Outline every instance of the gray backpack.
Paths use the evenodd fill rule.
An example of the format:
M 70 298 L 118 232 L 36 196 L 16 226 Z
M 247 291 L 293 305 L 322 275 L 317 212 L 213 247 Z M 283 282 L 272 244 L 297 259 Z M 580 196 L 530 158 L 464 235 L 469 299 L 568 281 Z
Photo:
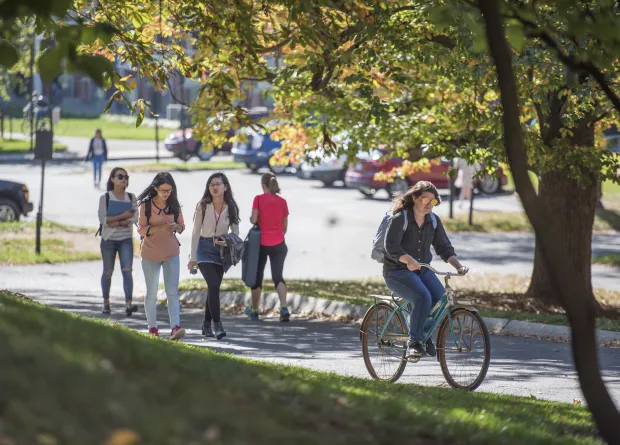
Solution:
M 385 239 L 389 222 L 393 216 L 388 213 L 384 217 L 381 222 L 374 239 L 373 242 L 371 254 L 371 258 L 380 263 L 384 263 L 384 258 L 386 254 L 385 243 Z M 437 227 L 437 222 L 436 215 L 431 212 L 430 214 L 434 231 Z M 405 232 L 408 226 L 407 212 L 403 212 L 404 217 L 403 232 Z

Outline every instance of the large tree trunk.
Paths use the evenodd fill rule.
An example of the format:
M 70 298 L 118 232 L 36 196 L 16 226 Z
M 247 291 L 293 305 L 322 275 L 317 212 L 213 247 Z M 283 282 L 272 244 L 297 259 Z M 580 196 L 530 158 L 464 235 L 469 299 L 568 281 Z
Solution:
M 566 309 L 571 329 L 573 356 L 582 391 L 602 437 L 610 444 L 620 444 L 620 415 L 603 382 L 598 361 L 598 346 L 596 342 L 595 321 L 595 307 L 590 288 L 585 286 L 582 280 L 576 279 L 578 271 L 571 259 L 571 253 L 559 234 L 548 224 L 553 215 L 542 203 L 536 195 L 527 172 L 528 165 L 525 145 L 520 122 L 519 97 L 513 66 L 512 54 L 506 39 L 503 18 L 498 0 L 478 0 L 479 7 L 484 18 L 487 40 L 497 71 L 503 111 L 504 143 L 518 193 L 536 234 L 540 238 L 542 255 L 546 264 L 562 305 Z
M 570 258 L 577 273 L 575 278 L 581 281 L 584 287 L 592 291 L 591 280 L 591 249 L 592 231 L 596 202 L 596 187 L 595 183 L 583 190 L 575 180 L 569 179 L 566 171 L 560 171 L 543 174 L 539 183 L 539 198 L 541 202 L 551 213 L 551 218 L 548 222 L 560 236 L 570 253 Z M 541 240 L 537 236 L 533 270 L 530 285 L 527 291 L 527 296 L 554 304 L 560 304 L 559 293 L 543 255 Z
M 591 252 L 592 230 L 597 202 L 597 189 L 598 177 L 594 173 L 589 176 L 590 184 L 583 188 L 577 181 L 569 178 L 569 173 L 566 169 L 543 174 L 540 178 L 538 196 L 539 201 L 551 214 L 551 220 L 547 222 L 560 237 L 570 253 L 570 259 L 573 263 L 576 274 L 575 279 L 581 281 L 583 287 L 592 292 L 591 277 Z M 534 263 L 534 267 L 527 295 L 532 298 L 541 299 L 553 304 L 560 304 L 559 292 L 552 278 L 552 273 L 547 266 L 544 257 L 540 240 L 537 236 Z M 580 146 L 592 146 L 594 142 L 594 127 L 583 124 L 574 130 L 573 143 Z

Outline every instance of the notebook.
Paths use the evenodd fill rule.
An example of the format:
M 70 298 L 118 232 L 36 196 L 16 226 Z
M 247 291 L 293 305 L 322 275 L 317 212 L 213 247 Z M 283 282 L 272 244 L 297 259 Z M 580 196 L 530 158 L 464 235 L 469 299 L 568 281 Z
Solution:
M 116 216 L 120 215 L 126 211 L 132 209 L 132 203 L 123 201 L 110 200 L 108 205 L 107 216 Z

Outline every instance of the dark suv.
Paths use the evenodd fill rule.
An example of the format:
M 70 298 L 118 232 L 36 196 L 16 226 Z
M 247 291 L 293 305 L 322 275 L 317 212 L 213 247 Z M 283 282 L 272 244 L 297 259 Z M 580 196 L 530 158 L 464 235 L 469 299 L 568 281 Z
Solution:
M 27 216 L 33 209 L 33 204 L 29 200 L 29 192 L 28 187 L 24 184 L 0 179 L 0 221 L 18 221 L 22 215 Z

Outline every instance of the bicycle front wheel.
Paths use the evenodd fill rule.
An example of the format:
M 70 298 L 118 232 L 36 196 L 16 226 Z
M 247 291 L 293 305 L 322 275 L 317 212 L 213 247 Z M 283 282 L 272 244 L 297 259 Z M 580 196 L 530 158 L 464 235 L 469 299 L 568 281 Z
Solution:
M 451 311 L 452 323 L 452 329 L 450 324 L 449 315 L 442 321 L 438 332 L 437 347 L 438 357 L 444 377 L 450 386 L 458 389 L 475 390 L 484 381 L 490 362 L 490 339 L 487 327 L 478 313 L 462 308 L 456 308 Z
M 408 337 L 406 325 L 400 312 L 395 313 L 386 325 L 395 307 L 385 302 L 380 302 L 370 308 L 363 319 L 360 331 L 360 338 L 362 345 L 362 351 L 365 365 L 369 373 L 374 379 L 395 382 L 400 378 L 407 364 L 405 357 Z

